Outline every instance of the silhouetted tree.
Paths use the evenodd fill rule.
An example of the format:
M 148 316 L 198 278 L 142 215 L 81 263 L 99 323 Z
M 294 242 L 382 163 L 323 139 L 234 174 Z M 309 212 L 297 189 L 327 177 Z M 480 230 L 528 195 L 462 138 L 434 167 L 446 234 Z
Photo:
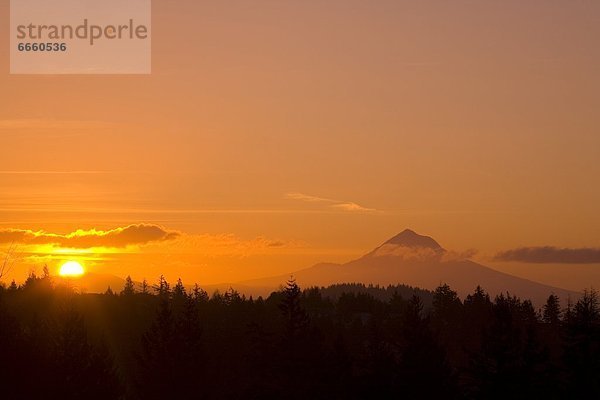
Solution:
M 171 397 L 170 395 L 176 383 L 175 366 L 177 354 L 176 353 L 176 343 L 178 338 L 175 335 L 175 324 L 168 299 L 163 295 L 160 299 L 159 308 L 155 320 L 150 328 L 142 337 L 142 351 L 137 357 L 140 370 L 140 378 L 138 382 L 138 390 L 142 398 L 158 399 Z
M 163 275 L 159 276 L 159 281 L 158 285 L 154 285 L 153 288 L 157 294 L 161 297 L 169 297 L 170 295 L 170 285 L 167 281 Z
M 130 296 L 134 294 L 135 294 L 135 286 L 133 281 L 129 274 L 126 278 L 125 282 L 124 287 L 120 294 L 124 296 Z
M 553 294 L 551 294 L 548 298 L 543 308 L 543 321 L 548 324 L 554 325 L 558 325 L 560 322 L 561 313 L 559 297 Z
M 283 290 L 283 297 L 279 306 L 284 320 L 284 324 L 287 340 L 294 341 L 299 337 L 297 336 L 309 326 L 309 318 L 305 311 L 300 304 L 301 291 L 294 278 L 287 281 L 286 287 Z
M 185 297 L 185 307 L 180 317 L 175 323 L 177 341 L 175 350 L 176 360 L 176 371 L 178 384 L 175 392 L 179 391 L 180 396 L 185 396 L 196 392 L 195 398 L 201 397 L 198 389 L 199 381 L 203 381 L 204 368 L 206 360 L 203 358 L 202 343 L 202 329 L 199 311 L 196 304 L 193 299 Z
M 422 397 L 427 398 L 434 398 L 443 396 L 452 398 L 456 396 L 452 372 L 446 360 L 445 351 L 436 339 L 429 325 L 429 319 L 422 316 L 423 304 L 418 296 L 413 295 L 407 303 L 402 313 L 399 338 L 399 370 L 400 390 L 399 395 L 404 395 L 410 398 Z M 434 297 L 434 301 L 438 306 L 438 311 L 442 308 L 451 309 L 455 307 L 454 295 L 448 287 L 442 287 Z
M 8 274 L 11 270 L 18 256 L 16 255 L 17 247 L 13 242 L 9 247 L 5 254 L 3 259 L 0 263 L 0 279 Z
M 399 391 L 398 386 L 398 373 L 397 362 L 392 344 L 386 337 L 382 324 L 376 316 L 372 315 L 367 321 L 364 358 L 360 363 L 361 367 L 365 369 L 361 371 L 362 381 L 360 387 L 359 397 L 365 398 L 372 396 L 375 398 L 393 398 L 397 396 Z
M 53 373 L 56 392 L 51 390 L 49 394 L 51 398 L 74 399 L 117 399 L 121 392 L 120 382 L 112 365 L 112 361 L 105 350 L 93 346 L 89 343 L 83 318 L 71 308 L 60 317 L 58 333 L 53 351 L 53 358 L 56 363 Z
M 574 310 L 575 314 L 574 316 L 576 324 L 583 327 L 590 327 L 598 325 L 600 321 L 600 310 L 598 292 L 593 289 L 589 290 L 585 289 L 582 297 L 581 297 L 576 304 Z
M 447 284 L 443 284 L 434 290 L 433 301 L 433 310 L 434 314 L 441 318 L 451 319 L 460 310 L 462 303 L 458 297 L 457 292 L 452 290 Z
M 467 353 L 477 353 L 480 351 L 483 334 L 488 326 L 492 323 L 493 317 L 493 306 L 489 296 L 479 285 L 472 294 L 467 295 L 464 301 L 463 308 L 463 313 L 465 316 L 465 323 L 461 330 L 462 331 L 463 341 Z
M 462 342 L 461 338 L 462 334 L 460 330 L 462 314 L 462 303 L 458 297 L 457 292 L 454 291 L 446 284 L 437 287 L 433 294 L 432 326 L 446 347 L 447 348 L 452 347 L 452 351 L 461 351 Z
M 186 296 L 186 291 L 181 279 L 182 278 L 179 278 L 174 288 L 173 289 L 173 297 L 178 298 L 185 298 Z
M 593 290 L 585 290 L 583 295 L 577 302 L 567 323 L 564 353 L 567 378 L 566 392 L 576 398 L 600 396 L 600 311 L 598 293 Z
M 144 278 L 141 285 L 141 293 L 144 294 L 149 294 L 149 287 L 146 279 Z
M 276 397 L 286 396 L 284 388 L 295 387 L 295 393 L 289 398 L 306 398 L 311 391 L 310 387 L 314 384 L 317 377 L 315 373 L 316 367 L 312 362 L 314 358 L 314 354 L 319 352 L 319 344 L 315 336 L 316 332 L 310 330 L 310 319 L 301 303 L 302 293 L 295 280 L 291 278 L 279 294 L 279 308 L 283 323 L 283 333 L 279 344 L 277 366 L 278 364 L 277 378 L 281 385 L 281 391 Z
M 192 297 L 197 303 L 202 302 L 207 302 L 209 299 L 208 293 L 201 288 L 198 284 L 195 284 L 193 289 L 192 292 Z
M 38 293 L 43 292 L 49 292 L 52 288 L 51 280 L 49 276 L 45 275 L 43 277 L 39 277 L 33 272 L 31 272 L 26 280 L 21 287 L 22 290 L 30 291 L 32 290 L 38 292 Z
M 553 382 L 546 377 L 549 373 L 546 355 L 540 347 L 535 329 L 536 315 L 530 302 L 522 302 L 518 297 L 501 295 L 496 297 L 493 307 L 493 322 L 485 328 L 481 350 L 472 357 L 472 370 L 475 381 L 475 389 L 476 397 L 482 398 L 499 399 L 518 393 L 525 398 L 530 398 L 538 395 L 552 393 L 553 389 L 548 383 Z
M 485 398 L 600 398 L 600 307 L 597 292 L 587 291 L 561 315 L 557 296 L 550 297 L 539 316 L 530 301 L 505 294 L 492 301 L 482 288 L 478 288 L 461 303 L 453 289 L 443 284 L 434 293 L 399 285 L 385 287 L 355 284 L 301 290 L 293 279 L 267 298 L 248 299 L 233 289 L 210 296 L 197 285 L 188 294 L 179 280 L 172 291 L 163 276 L 156 286 L 156 295 L 143 295 L 81 294 L 49 277 L 30 274 L 21 286 L 0 287 L 0 388 L 5 399 L 65 398 L 255 398 Z
M 39 395 L 43 394 L 32 390 L 31 386 L 26 387 L 27 381 L 32 370 L 36 370 L 36 364 L 29 366 L 29 361 L 37 361 L 39 366 L 39 360 L 34 360 L 33 355 L 29 351 L 26 338 L 19 320 L 11 314 L 9 307 L 4 300 L 5 294 L 3 293 L 4 289 L 0 289 L 0 367 L 0 388 L 2 388 L 2 397 L 10 399 L 24 399 L 32 395 Z

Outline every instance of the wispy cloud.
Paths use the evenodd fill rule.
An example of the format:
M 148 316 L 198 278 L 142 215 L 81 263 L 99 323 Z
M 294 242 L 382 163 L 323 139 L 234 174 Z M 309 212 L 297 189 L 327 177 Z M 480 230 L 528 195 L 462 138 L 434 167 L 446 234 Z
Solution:
M 364 207 L 354 202 L 338 200 L 305 194 L 304 193 L 292 192 L 285 195 L 287 199 L 302 201 L 312 203 L 324 203 L 328 205 L 328 207 L 350 212 L 373 212 L 377 211 L 376 209 Z
M 37 231 L 17 229 L 4 229 L 0 230 L 0 244 L 7 243 L 13 243 L 29 245 L 54 245 L 62 247 L 81 249 L 97 247 L 102 247 L 123 248 L 129 246 L 147 244 L 153 242 L 164 241 L 174 239 L 181 235 L 179 232 L 167 230 L 158 225 L 146 224 L 135 224 L 104 231 L 95 229 L 87 230 L 78 230 L 65 234 L 61 234 L 42 231 Z
M 346 203 L 333 204 L 332 207 L 340 209 L 347 211 L 357 211 L 361 212 L 377 211 L 374 209 L 364 207 L 352 202 L 348 202 Z
M 528 263 L 551 264 L 589 264 L 600 263 L 600 248 L 559 248 L 551 246 L 545 246 L 541 247 L 524 247 L 500 252 L 494 256 L 494 260 L 499 261 L 522 262 Z
M 294 192 L 292 193 L 288 193 L 286 194 L 286 198 L 290 199 L 303 201 L 310 202 L 336 202 L 335 200 L 314 196 L 308 195 L 301 193 Z

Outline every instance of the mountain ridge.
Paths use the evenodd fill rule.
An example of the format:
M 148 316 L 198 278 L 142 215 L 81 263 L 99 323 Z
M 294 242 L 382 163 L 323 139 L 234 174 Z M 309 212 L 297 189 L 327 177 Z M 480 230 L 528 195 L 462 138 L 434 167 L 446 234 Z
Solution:
M 508 292 L 519 297 L 529 299 L 540 306 L 552 292 L 565 300 L 570 297 L 578 297 L 580 293 L 544 284 L 496 270 L 468 259 L 458 257 L 447 251 L 431 237 L 420 235 L 410 229 L 406 229 L 359 258 L 343 263 L 318 263 L 306 268 L 278 275 L 241 281 L 206 285 L 200 286 L 210 294 L 217 290 L 222 292 L 232 288 L 246 295 L 267 296 L 272 292 L 278 290 L 292 275 L 301 287 L 324 287 L 336 284 L 355 283 L 378 285 L 384 286 L 402 284 L 426 290 L 433 290 L 441 284 L 447 284 L 463 298 L 480 286 L 492 296 Z M 80 279 L 78 285 L 83 291 L 103 293 L 109 284 L 115 293 L 120 292 L 125 280 L 116 276 L 101 274 L 91 274 Z
M 577 297 L 580 293 L 547 285 L 496 270 L 468 259 L 451 255 L 431 237 L 420 235 L 410 229 L 406 229 L 359 258 L 342 264 L 326 263 L 319 263 L 307 268 L 291 273 L 301 286 L 326 286 L 338 283 L 359 282 L 365 284 L 391 285 L 403 284 L 428 290 L 433 290 L 441 284 L 447 284 L 463 298 L 480 286 L 492 296 L 508 293 L 532 300 L 537 305 L 543 304 L 549 295 L 553 293 L 564 299 L 571 297 Z M 279 285 L 289 278 L 289 274 L 242 281 L 243 285 L 265 287 Z
M 410 229 L 405 229 L 405 230 L 384 242 L 382 246 L 390 244 L 413 248 L 421 248 L 442 249 L 441 245 L 431 237 L 418 234 L 414 231 Z

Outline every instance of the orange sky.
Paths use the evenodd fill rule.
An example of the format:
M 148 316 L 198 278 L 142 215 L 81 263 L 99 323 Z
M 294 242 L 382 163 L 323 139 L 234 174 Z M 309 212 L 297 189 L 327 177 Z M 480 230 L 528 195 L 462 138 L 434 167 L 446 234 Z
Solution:
M 183 1 L 153 2 L 153 74 L 148 76 L 9 76 L 8 23 L 0 23 L 0 139 L 0 230 L 20 229 L 66 236 L 79 229 L 108 231 L 146 222 L 178 234 L 176 239 L 90 250 L 83 257 L 91 270 L 150 279 L 161 274 L 209 283 L 240 280 L 302 268 L 319 261 L 346 261 L 369 250 L 406 227 L 434 237 L 446 248 L 457 250 L 477 249 L 480 261 L 509 272 L 576 289 L 600 282 L 600 265 L 529 265 L 490 262 L 495 252 L 521 246 L 600 247 L 600 133 L 600 49 L 600 3 L 564 1 L 451 1 L 203 2 Z M 56 249 L 24 243 L 20 246 L 24 255 L 11 278 L 45 262 L 55 267 L 68 256 Z M 0 21 L 8 21 L 8 0 L 0 0 Z

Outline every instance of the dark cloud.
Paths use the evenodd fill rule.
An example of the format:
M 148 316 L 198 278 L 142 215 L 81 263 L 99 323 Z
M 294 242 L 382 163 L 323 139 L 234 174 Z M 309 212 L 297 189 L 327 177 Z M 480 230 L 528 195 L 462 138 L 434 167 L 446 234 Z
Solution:
M 173 231 L 169 231 L 159 226 L 150 224 L 135 224 L 106 231 L 91 229 L 93 230 L 79 230 L 66 234 L 60 234 L 38 231 L 11 229 L 0 230 L 0 244 L 7 243 L 32 244 L 50 244 L 65 247 L 76 248 L 109 247 L 121 248 L 131 245 L 142 245 L 147 243 L 174 239 L 180 236 L 180 233 Z
M 549 246 L 543 247 L 524 247 L 501 252 L 493 258 L 497 261 L 510 261 L 531 263 L 558 264 L 587 264 L 600 263 L 600 248 L 578 248 L 574 249 L 568 248 L 560 248 Z

